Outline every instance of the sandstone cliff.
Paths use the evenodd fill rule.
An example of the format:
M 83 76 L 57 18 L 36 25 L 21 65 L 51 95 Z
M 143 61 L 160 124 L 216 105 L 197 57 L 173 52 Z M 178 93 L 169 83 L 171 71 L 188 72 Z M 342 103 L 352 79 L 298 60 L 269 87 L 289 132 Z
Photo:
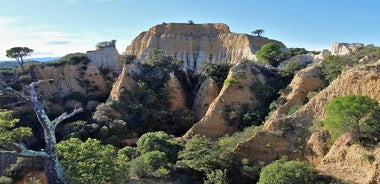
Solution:
M 176 59 L 184 61 L 183 68 L 196 71 L 201 67 L 204 62 L 208 63 L 223 62 L 233 63 L 234 64 L 245 59 L 255 60 L 255 52 L 263 45 L 269 43 L 275 43 L 284 48 L 286 47 L 281 42 L 262 37 L 251 36 L 246 34 L 238 34 L 230 32 L 229 27 L 224 24 L 188 24 L 172 23 L 155 26 L 137 36 L 127 48 L 125 53 L 135 55 L 140 59 L 148 55 L 153 48 L 161 49 L 166 54 L 172 56 Z

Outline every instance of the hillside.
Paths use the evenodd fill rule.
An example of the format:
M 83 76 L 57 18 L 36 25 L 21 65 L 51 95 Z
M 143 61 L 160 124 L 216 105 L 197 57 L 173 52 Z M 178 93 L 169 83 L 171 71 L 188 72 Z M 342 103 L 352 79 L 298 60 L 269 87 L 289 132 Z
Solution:
M 61 161 L 66 168 L 65 172 L 74 183 L 79 181 L 78 173 L 87 172 L 90 184 L 97 177 L 111 183 L 200 183 L 213 177 L 227 178 L 233 183 L 256 183 L 259 179 L 261 169 L 279 159 L 309 162 L 315 178 L 322 183 L 336 183 L 343 181 L 358 183 L 380 183 L 379 146 L 377 139 L 371 144 L 360 142 L 352 132 L 346 133 L 332 143 L 329 131 L 322 125 L 326 115 L 325 106 L 336 97 L 348 95 L 364 95 L 380 103 L 380 48 L 372 45 L 340 43 L 333 43 L 331 50 L 312 52 L 299 48 L 288 48 L 279 41 L 268 38 L 234 33 L 224 24 L 191 24 L 169 23 L 154 26 L 148 30 L 139 34 L 126 49 L 124 55 L 119 55 L 114 45 L 108 45 L 86 53 L 69 54 L 56 62 L 29 65 L 25 72 L 1 73 L 1 80 L 20 92 L 27 94 L 29 83 L 40 79 L 53 79 L 53 81 L 39 85 L 37 89 L 39 99 L 51 119 L 64 112 L 70 112 L 81 105 L 85 111 L 70 119 L 57 129 Z M 20 125 L 33 128 L 34 136 L 22 142 L 35 150 L 44 149 L 43 134 L 31 107 L 10 94 L 0 93 L 0 108 L 12 110 L 15 117 L 20 118 Z M 0 155 L 0 173 L 13 179 L 34 176 L 44 179 L 41 162 L 34 160 L 26 160 L 12 167 L 13 174 L 6 174 L 5 169 L 15 161 L 14 157 Z M 256 57 L 255 53 L 269 43 L 277 46 L 278 65 L 272 66 L 266 60 Z M 96 167 L 103 168 L 109 172 L 100 172 Z

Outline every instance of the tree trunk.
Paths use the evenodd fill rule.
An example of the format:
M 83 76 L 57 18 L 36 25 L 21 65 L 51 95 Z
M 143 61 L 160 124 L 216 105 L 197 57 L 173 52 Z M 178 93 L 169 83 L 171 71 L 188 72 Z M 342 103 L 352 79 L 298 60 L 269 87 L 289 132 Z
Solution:
M 48 155 L 48 156 L 45 160 L 45 166 L 44 164 L 46 177 L 48 184 L 68 184 L 64 175 L 64 171 L 58 159 L 57 149 L 56 145 L 57 145 L 56 141 L 55 132 L 55 127 L 50 127 L 44 131 L 45 137 L 45 144 L 46 142 L 45 150 Z

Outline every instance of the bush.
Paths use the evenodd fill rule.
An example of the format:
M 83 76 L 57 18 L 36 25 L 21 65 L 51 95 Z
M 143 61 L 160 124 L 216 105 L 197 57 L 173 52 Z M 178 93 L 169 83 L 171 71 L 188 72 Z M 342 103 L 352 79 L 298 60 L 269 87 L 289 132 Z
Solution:
M 264 167 L 261 172 L 258 184 L 288 184 L 292 183 L 307 184 L 315 183 L 314 179 L 315 177 L 312 170 L 311 166 L 305 163 L 297 161 L 290 161 L 278 160 Z
M 346 56 L 329 56 L 323 60 L 321 64 L 322 73 L 324 77 L 324 79 L 330 83 L 338 77 L 347 66 L 352 64 L 355 62 Z
M 324 123 L 325 128 L 327 129 L 332 137 L 332 140 L 334 140 L 338 137 L 347 132 L 351 132 L 357 135 L 360 140 L 364 140 L 372 142 L 378 142 L 380 137 L 380 107 L 378 103 L 374 100 L 366 96 L 352 95 L 337 97 L 333 99 L 325 106 L 326 116 Z
M 62 57 L 57 63 L 58 64 L 67 64 L 65 63 L 71 64 L 75 64 L 83 62 L 85 64 L 89 62 L 90 62 L 90 61 L 86 55 L 85 53 L 72 53 L 68 54 Z
M 132 161 L 130 163 L 130 171 L 131 176 L 140 177 L 151 176 L 160 177 L 164 175 L 169 174 L 170 164 L 167 156 L 164 152 L 156 151 L 150 151 L 152 152 L 147 152 L 141 155 Z
M 289 47 L 288 52 L 291 58 L 292 57 L 297 55 L 306 54 L 309 52 L 304 48 L 290 48 Z
M 301 62 L 295 61 L 289 61 L 287 64 L 279 69 L 279 72 L 281 76 L 288 79 L 292 79 L 296 73 L 297 72 L 302 69 L 306 67 L 306 65 L 299 63 Z
M 126 65 L 133 63 L 136 59 L 136 56 L 134 55 L 129 54 L 125 55 L 121 55 L 120 57 L 120 60 L 121 64 Z

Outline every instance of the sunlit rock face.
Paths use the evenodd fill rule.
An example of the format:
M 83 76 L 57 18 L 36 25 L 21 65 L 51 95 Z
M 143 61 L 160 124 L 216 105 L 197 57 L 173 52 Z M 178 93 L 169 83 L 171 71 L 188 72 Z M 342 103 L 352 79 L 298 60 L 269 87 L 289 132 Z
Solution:
M 183 64 L 183 69 L 186 70 L 198 71 L 204 63 L 211 63 L 222 62 L 235 64 L 240 61 L 248 59 L 251 60 L 255 60 L 256 58 L 254 54 L 263 45 L 270 43 L 275 43 L 284 48 L 285 48 L 284 44 L 278 41 L 269 39 L 265 37 L 260 37 L 234 33 L 230 31 L 228 26 L 220 23 L 210 24 L 195 24 L 169 23 L 155 26 L 146 31 L 139 34 L 126 49 L 126 54 L 132 54 L 137 56 L 140 60 L 149 54 L 154 49 L 160 49 L 166 54 L 174 57 L 175 59 L 184 61 Z

